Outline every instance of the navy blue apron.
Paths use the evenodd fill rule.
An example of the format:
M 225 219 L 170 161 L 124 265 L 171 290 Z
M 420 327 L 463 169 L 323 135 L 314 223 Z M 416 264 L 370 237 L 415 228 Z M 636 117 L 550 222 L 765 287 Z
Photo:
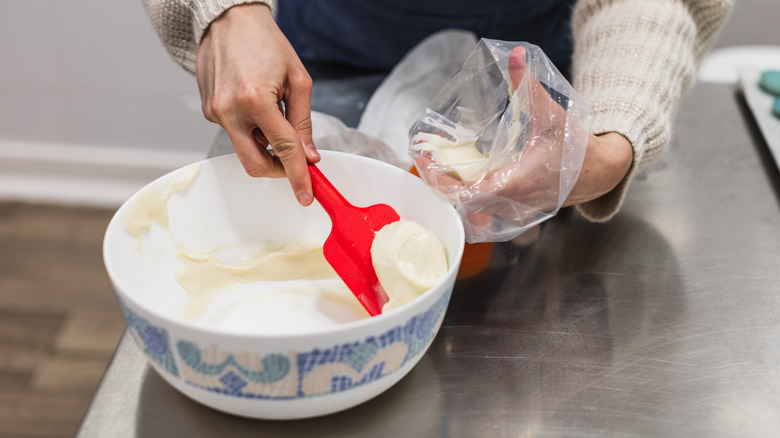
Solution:
M 572 45 L 570 24 L 574 0 L 330 0 L 277 0 L 277 22 L 303 61 L 308 63 L 333 64 L 366 71 L 387 72 L 394 67 L 407 52 L 429 35 L 444 29 L 457 29 L 470 30 L 480 37 L 511 41 L 525 41 L 540 46 L 563 74 L 568 76 L 571 61 Z

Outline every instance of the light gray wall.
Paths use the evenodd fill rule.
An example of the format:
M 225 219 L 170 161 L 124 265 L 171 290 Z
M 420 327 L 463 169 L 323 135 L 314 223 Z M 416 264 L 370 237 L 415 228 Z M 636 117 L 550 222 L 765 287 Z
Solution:
M 0 0 L 0 142 L 7 144 L 42 143 L 61 145 L 137 148 L 179 151 L 206 151 L 219 128 L 204 119 L 200 111 L 197 87 L 194 79 L 169 58 L 151 27 L 140 0 Z
M 780 17 L 777 12 L 779 0 L 735 0 L 734 9 L 729 21 L 720 34 L 714 47 L 719 47 L 743 45 L 780 45 L 780 35 L 778 21 Z
M 0 0 L 0 142 L 26 142 L 62 145 L 137 148 L 179 151 L 206 151 L 219 128 L 204 120 L 200 112 L 197 87 L 193 77 L 185 72 L 168 57 L 149 23 L 140 0 Z M 775 17 L 770 13 L 773 0 L 737 0 L 733 19 L 723 32 L 716 46 L 763 43 L 780 44 Z

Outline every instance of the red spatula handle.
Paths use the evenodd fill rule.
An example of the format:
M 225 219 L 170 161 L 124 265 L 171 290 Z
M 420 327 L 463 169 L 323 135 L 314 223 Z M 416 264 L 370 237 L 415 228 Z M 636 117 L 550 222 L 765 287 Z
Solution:
M 330 234 L 323 244 L 323 254 L 329 263 L 371 316 L 378 315 L 388 298 L 378 279 L 373 266 L 371 252 L 372 243 L 377 232 L 386 225 L 400 219 L 398 213 L 387 204 L 377 204 L 366 207 L 356 207 L 347 201 L 335 187 L 325 177 L 315 165 L 309 163 L 309 170 L 315 197 L 330 217 L 332 226 Z
M 337 211 L 341 209 L 353 207 L 330 182 L 314 164 L 308 164 L 315 197 L 332 218 Z

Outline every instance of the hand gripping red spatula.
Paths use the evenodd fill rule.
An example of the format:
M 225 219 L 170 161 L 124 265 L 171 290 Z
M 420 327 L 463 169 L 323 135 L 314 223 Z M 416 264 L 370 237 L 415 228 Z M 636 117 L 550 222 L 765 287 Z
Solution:
M 371 316 L 380 315 L 382 307 L 388 299 L 376 275 L 370 253 L 372 243 L 377 232 L 383 227 L 400 219 L 398 213 L 387 204 L 378 204 L 367 207 L 357 207 L 349 203 L 314 164 L 308 164 L 312 183 L 314 196 L 328 213 L 332 223 L 332 231 L 323 246 L 324 256 L 329 263 Z

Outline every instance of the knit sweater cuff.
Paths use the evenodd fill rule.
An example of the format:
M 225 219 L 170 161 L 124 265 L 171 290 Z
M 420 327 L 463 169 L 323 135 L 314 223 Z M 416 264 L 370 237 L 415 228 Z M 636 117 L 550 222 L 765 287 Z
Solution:
M 275 0 L 199 0 L 195 1 L 190 1 L 193 15 L 193 34 L 196 44 L 199 45 L 206 31 L 212 22 L 218 18 L 231 7 L 251 3 L 263 3 L 269 6 L 272 10 L 275 10 Z
M 592 127 L 592 134 L 599 135 L 614 132 L 621 134 L 629 140 L 633 149 L 633 161 L 628 171 L 622 180 L 609 192 L 591 201 L 577 205 L 577 210 L 590 221 L 603 222 L 612 218 L 619 210 L 625 197 L 629 184 L 639 170 L 643 169 L 656 160 L 668 138 L 668 132 L 659 135 L 663 136 L 653 143 L 650 149 L 651 155 L 648 156 L 647 140 L 643 131 L 644 127 L 641 123 L 644 117 L 632 101 L 632 96 L 625 96 L 614 99 L 605 104 L 594 102 L 595 112 Z M 643 123 L 649 123 L 645 119 Z
M 637 173 L 657 160 L 669 141 L 674 113 L 682 97 L 692 84 L 697 68 L 729 11 L 728 1 L 697 2 L 701 5 L 711 5 L 698 8 L 682 0 L 662 1 L 649 0 L 619 1 L 592 1 L 584 0 L 579 2 L 573 16 L 573 30 L 575 41 L 575 51 L 573 59 L 573 86 L 594 109 L 593 133 L 597 135 L 609 132 L 618 132 L 630 141 L 634 150 L 634 161 L 628 173 L 612 191 L 592 201 L 579 205 L 578 210 L 590 221 L 607 221 L 618 211 L 631 181 Z

